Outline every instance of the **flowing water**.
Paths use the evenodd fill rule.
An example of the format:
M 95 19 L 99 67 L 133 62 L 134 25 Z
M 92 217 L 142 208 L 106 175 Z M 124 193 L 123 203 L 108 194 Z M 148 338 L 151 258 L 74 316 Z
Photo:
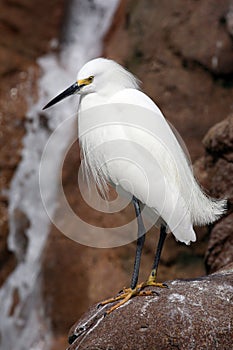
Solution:
M 21 162 L 12 181 L 9 193 L 9 212 L 10 222 L 9 247 L 16 255 L 18 259 L 18 264 L 16 268 L 8 278 L 0 290 L 0 350 L 48 350 L 51 337 L 49 329 L 49 321 L 46 317 L 40 290 L 40 274 L 42 252 L 50 229 L 50 222 L 41 202 L 39 186 L 39 164 L 43 149 L 52 131 L 67 117 L 75 113 L 77 109 L 77 98 L 72 98 L 42 115 L 41 110 L 48 100 L 75 81 L 78 69 L 87 61 L 101 54 L 103 37 L 109 27 L 114 13 L 118 4 L 118 0 L 73 0 L 70 5 L 66 21 L 61 49 L 59 54 L 49 54 L 40 58 L 38 62 L 42 69 L 42 75 L 38 83 L 39 98 L 36 104 L 30 103 L 26 126 L 27 132 L 25 136 Z M 55 209 L 56 188 L 57 164 L 63 160 L 63 153 L 69 140 L 69 133 L 61 135 L 60 139 L 47 166 L 47 195 L 54 211 Z M 50 46 L 57 46 L 57 41 L 53 40 Z

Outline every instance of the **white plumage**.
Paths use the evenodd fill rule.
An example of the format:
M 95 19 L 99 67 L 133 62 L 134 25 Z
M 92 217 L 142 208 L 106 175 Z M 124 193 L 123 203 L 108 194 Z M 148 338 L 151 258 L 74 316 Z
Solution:
M 84 65 L 78 74 L 78 81 L 82 81 L 88 77 L 93 76 L 93 82 L 85 86 L 80 90 L 81 98 L 79 109 L 79 137 L 84 156 L 87 178 L 92 175 L 103 193 L 106 189 L 106 183 L 111 183 L 122 187 L 124 191 L 129 192 L 137 198 L 148 207 L 165 222 L 178 240 L 187 244 L 197 239 L 192 224 L 203 225 L 211 223 L 218 219 L 225 212 L 226 200 L 217 200 L 209 198 L 202 190 L 196 181 L 183 151 L 175 136 L 160 110 L 151 99 L 139 90 L 138 81 L 134 76 L 114 61 L 100 58 L 91 61 Z M 133 124 L 132 113 L 142 113 L 141 118 L 148 114 L 147 121 L 141 124 L 137 120 Z M 96 113 L 97 117 L 90 125 L 91 113 Z M 123 152 L 127 153 L 127 159 L 122 159 Z M 117 145 L 118 151 L 113 145 Z M 116 105 L 120 106 L 118 111 Z M 109 124 L 107 118 L 109 113 Z

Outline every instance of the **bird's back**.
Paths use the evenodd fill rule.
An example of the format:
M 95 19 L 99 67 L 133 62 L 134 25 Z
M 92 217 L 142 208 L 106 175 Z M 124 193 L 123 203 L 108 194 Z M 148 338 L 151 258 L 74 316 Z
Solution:
M 207 224 L 216 220 L 224 211 L 225 201 L 219 201 L 208 198 L 197 183 L 183 151 L 173 132 L 159 109 L 150 98 L 137 89 L 125 89 L 114 94 L 109 98 L 105 99 L 103 104 L 98 102 L 95 113 L 97 126 L 83 138 L 84 155 L 86 153 L 86 164 L 89 164 L 91 169 L 96 168 L 94 176 L 100 179 L 95 179 L 99 185 L 111 181 L 117 185 L 121 185 L 125 191 L 130 192 L 150 208 L 159 214 L 170 227 L 177 239 L 186 243 L 195 240 L 195 234 L 192 228 L 192 224 Z M 90 149 L 98 148 L 101 144 L 101 152 L 90 152 Z M 87 115 L 83 119 L 88 120 Z M 104 162 L 108 165 L 103 166 Z

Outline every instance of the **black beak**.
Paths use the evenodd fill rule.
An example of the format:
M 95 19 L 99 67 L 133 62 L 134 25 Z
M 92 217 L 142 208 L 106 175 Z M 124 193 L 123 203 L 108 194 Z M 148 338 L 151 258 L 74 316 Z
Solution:
M 54 98 L 47 104 L 43 107 L 43 111 L 44 110 L 59 102 L 60 101 L 69 96 L 72 95 L 78 91 L 79 91 L 82 86 L 81 84 L 80 87 L 76 81 L 75 83 L 71 85 L 71 86 Z

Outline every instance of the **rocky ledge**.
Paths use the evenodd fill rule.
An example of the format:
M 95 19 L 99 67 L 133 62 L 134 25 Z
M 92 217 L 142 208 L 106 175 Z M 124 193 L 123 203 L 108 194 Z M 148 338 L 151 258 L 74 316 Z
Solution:
M 169 288 L 161 290 L 159 296 L 135 297 L 126 304 L 109 315 L 104 317 L 104 313 L 109 306 L 98 308 L 95 304 L 80 320 L 71 330 L 69 335 L 70 345 L 69 350 L 85 349 L 94 350 L 141 349 L 151 349 L 155 350 L 168 349 L 230 349 L 232 345 L 233 305 L 233 264 L 228 269 L 202 278 L 190 280 L 178 280 L 167 282 Z

